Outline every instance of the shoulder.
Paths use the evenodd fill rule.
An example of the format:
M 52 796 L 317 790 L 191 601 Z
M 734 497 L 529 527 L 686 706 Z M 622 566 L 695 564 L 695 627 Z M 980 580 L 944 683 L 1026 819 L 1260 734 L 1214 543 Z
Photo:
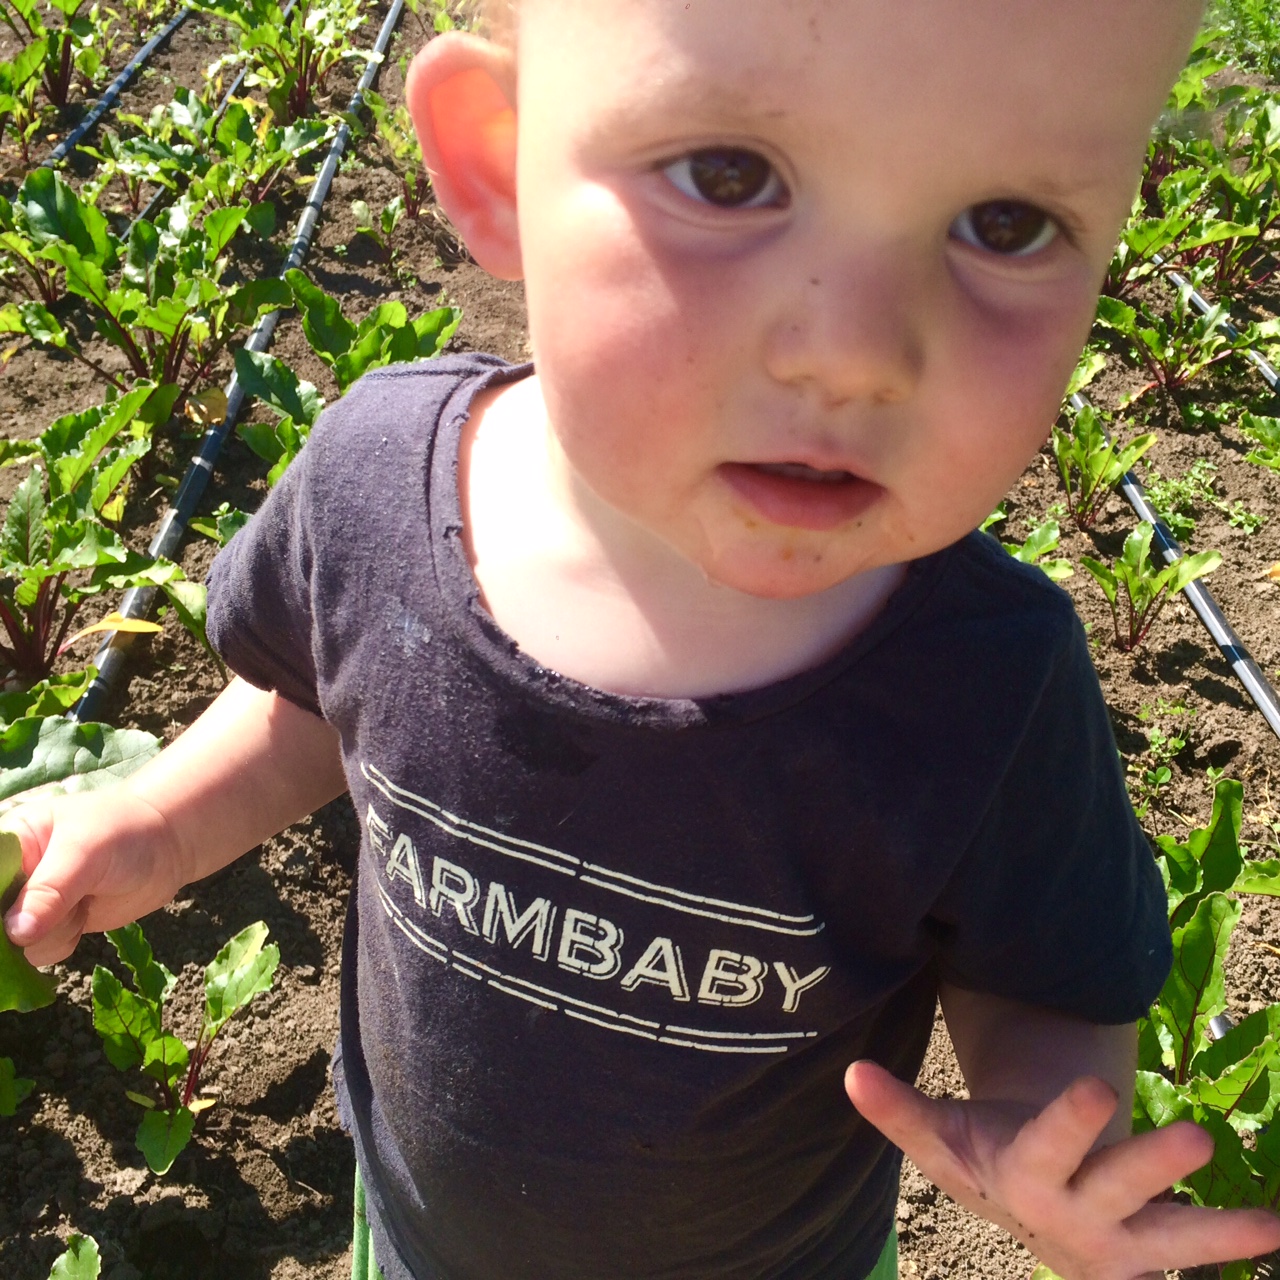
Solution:
M 307 447 L 326 454 L 335 451 L 349 458 L 351 450 L 377 449 L 394 438 L 424 439 L 437 427 L 455 403 L 464 411 L 472 388 L 497 372 L 513 368 L 498 357 L 477 353 L 463 353 L 379 368 L 362 375 L 342 397 L 322 411 Z
M 992 536 L 976 531 L 920 565 L 919 575 L 927 583 L 913 621 L 916 630 L 926 632 L 930 643 L 937 644 L 945 634 L 961 650 L 983 656 L 994 668 L 1041 670 L 1072 651 L 1087 653 L 1087 641 L 1070 595 L 1049 579 L 1040 568 L 1014 560 Z

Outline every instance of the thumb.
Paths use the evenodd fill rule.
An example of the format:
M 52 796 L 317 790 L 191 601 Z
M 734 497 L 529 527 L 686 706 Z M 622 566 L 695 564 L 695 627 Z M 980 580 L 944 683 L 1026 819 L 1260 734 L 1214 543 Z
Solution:
M 858 1060 L 848 1067 L 844 1080 L 846 1092 L 855 1109 L 887 1138 L 901 1149 L 925 1175 L 964 1204 L 966 1192 L 980 1193 L 970 1162 L 963 1154 L 968 1145 L 964 1131 L 962 1105 L 950 1100 L 930 1098 L 871 1060 Z
M 910 1154 L 910 1148 L 939 1127 L 947 1104 L 928 1097 L 871 1060 L 862 1060 L 852 1063 L 847 1069 L 844 1080 L 847 1095 L 859 1113 L 890 1140 Z
M 93 865 L 75 840 L 58 838 L 52 811 L 47 806 L 30 806 L 6 816 L 4 827 L 18 836 L 23 848 L 23 868 L 28 877 L 3 921 L 6 932 L 13 944 L 27 949 L 39 943 L 38 954 L 28 954 L 33 963 L 47 964 L 63 958 L 73 949 L 82 929 L 87 896 L 96 886 Z

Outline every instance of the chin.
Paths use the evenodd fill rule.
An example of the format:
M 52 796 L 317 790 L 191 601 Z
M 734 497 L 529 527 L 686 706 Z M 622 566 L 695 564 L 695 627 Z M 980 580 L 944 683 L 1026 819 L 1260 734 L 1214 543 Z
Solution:
M 797 551 L 787 558 L 776 558 L 770 563 L 736 563 L 721 561 L 703 568 L 707 579 L 714 584 L 757 598 L 775 600 L 793 600 L 820 594 L 835 587 L 871 566 L 863 565 L 837 567 L 824 562 L 821 556 Z

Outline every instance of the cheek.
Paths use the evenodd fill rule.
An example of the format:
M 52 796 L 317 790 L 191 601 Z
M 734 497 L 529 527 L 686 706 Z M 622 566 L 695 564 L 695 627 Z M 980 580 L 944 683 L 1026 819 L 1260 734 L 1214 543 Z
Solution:
M 947 377 L 953 429 L 947 433 L 951 466 L 988 474 L 1001 493 L 1017 477 L 1047 437 L 1060 409 L 1063 392 L 1087 337 L 1094 310 L 1093 293 L 1086 288 L 1076 288 L 1058 300 L 1060 305 L 1034 313 L 1011 316 L 973 316 L 959 329 Z

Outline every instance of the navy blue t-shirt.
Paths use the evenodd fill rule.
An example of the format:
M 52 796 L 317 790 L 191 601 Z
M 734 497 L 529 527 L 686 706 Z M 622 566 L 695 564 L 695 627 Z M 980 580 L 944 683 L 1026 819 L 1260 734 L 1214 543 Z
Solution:
M 819 668 L 751 692 L 694 700 L 639 699 L 593 690 L 534 663 L 484 612 L 461 538 L 456 449 L 471 399 L 481 387 L 527 374 L 490 357 L 469 355 L 372 372 L 321 417 L 309 444 L 248 526 L 221 552 L 210 575 L 209 636 L 235 672 L 323 716 L 337 728 L 363 837 L 345 941 L 337 1088 L 368 1188 L 376 1255 L 389 1280 L 849 1280 L 871 1270 L 892 1222 L 900 1157 L 846 1102 L 841 1075 L 851 1060 L 866 1056 L 913 1080 L 930 1036 L 938 979 L 1114 1024 L 1139 1018 L 1160 988 L 1170 962 L 1164 889 L 1129 804 L 1084 635 L 1065 593 L 978 533 L 917 563 L 874 624 Z

